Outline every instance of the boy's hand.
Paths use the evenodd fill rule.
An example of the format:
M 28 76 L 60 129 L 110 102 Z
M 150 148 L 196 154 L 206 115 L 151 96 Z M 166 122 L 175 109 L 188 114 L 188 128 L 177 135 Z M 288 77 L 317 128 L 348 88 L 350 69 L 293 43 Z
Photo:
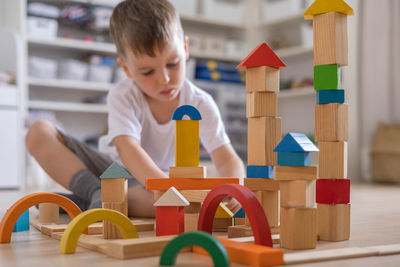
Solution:
M 226 205 L 229 210 L 231 210 L 233 214 L 235 214 L 240 210 L 241 206 L 239 202 L 235 199 L 229 196 L 226 196 L 223 201 L 224 205 Z

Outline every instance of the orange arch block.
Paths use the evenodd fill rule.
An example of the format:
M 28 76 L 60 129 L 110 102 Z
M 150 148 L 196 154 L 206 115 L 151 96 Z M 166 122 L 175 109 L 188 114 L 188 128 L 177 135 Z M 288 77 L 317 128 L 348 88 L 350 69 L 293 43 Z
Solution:
M 10 243 L 11 239 L 12 230 L 16 222 L 22 213 L 31 207 L 37 204 L 44 203 L 53 203 L 58 205 L 64 209 L 72 219 L 78 215 L 82 212 L 78 206 L 73 202 L 67 198 L 63 196 L 57 194 L 51 193 L 34 193 L 26 196 L 22 198 L 13 204 L 7 211 L 0 223 L 0 243 Z

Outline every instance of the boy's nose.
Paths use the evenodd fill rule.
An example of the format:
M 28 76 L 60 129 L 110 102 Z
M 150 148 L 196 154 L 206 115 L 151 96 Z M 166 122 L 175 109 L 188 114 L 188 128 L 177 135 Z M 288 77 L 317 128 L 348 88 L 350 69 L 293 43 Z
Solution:
M 160 79 L 160 82 L 163 84 L 167 84 L 170 80 L 169 74 L 168 71 L 164 70 L 165 71 L 162 71 Z

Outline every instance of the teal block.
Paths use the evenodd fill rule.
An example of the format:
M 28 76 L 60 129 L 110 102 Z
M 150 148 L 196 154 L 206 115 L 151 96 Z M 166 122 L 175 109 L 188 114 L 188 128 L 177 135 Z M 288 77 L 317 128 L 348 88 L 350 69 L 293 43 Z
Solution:
M 310 166 L 311 162 L 311 153 L 309 152 L 278 152 L 277 160 L 277 164 L 280 166 Z
M 328 90 L 341 89 L 341 78 L 340 67 L 336 64 L 331 64 L 329 65 L 324 65 L 314 66 L 314 88 L 316 91 L 323 90 Z
M 13 233 L 14 232 L 28 231 L 29 229 L 30 222 L 29 221 L 29 209 L 28 209 L 23 213 L 22 213 L 20 217 L 18 219 L 13 229 Z
M 325 90 L 317 91 L 316 100 L 316 104 L 320 104 L 337 103 L 344 103 L 345 101 L 345 91 L 341 89 L 342 90 Z
M 245 212 L 243 208 L 242 208 L 234 214 L 233 218 L 245 218 Z
M 274 166 L 262 166 L 248 165 L 247 168 L 247 178 L 274 178 Z

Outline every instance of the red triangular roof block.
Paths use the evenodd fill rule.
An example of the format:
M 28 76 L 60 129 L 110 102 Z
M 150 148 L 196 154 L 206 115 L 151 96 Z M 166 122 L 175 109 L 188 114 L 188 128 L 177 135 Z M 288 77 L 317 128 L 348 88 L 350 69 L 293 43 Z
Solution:
M 254 49 L 236 68 L 238 69 L 245 68 L 265 66 L 267 66 L 279 69 L 286 67 L 286 66 L 282 61 L 269 46 L 265 43 L 262 43 Z

